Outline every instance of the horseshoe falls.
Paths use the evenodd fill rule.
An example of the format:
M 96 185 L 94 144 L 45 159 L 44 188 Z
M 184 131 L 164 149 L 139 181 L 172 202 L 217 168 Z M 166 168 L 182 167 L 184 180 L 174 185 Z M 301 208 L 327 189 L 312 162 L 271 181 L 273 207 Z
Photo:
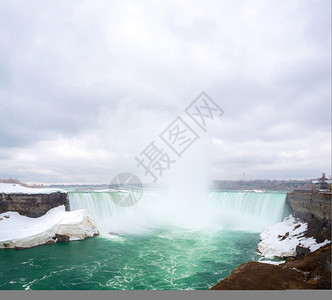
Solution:
M 256 251 L 259 240 L 259 235 L 265 225 L 279 222 L 288 213 L 285 204 L 286 193 L 272 192 L 235 192 L 227 191 L 211 192 L 206 195 L 185 189 L 174 192 L 147 190 L 136 205 L 129 207 L 120 207 L 114 204 L 111 192 L 68 192 L 71 210 L 86 208 L 96 221 L 101 235 L 81 241 L 66 243 L 58 243 L 17 251 L 0 251 L 0 275 L 3 279 L 0 283 L 0 289 L 31 290 L 55 289 L 64 290 L 189 290 L 208 289 L 230 274 L 233 269 L 250 260 L 257 261 L 261 258 Z
M 73 192 L 69 193 L 70 206 L 71 210 L 86 208 L 96 221 L 99 229 L 102 234 L 113 233 L 141 233 L 155 227 L 164 228 L 177 227 L 189 229 L 195 229 L 211 227 L 222 229 L 244 230 L 252 232 L 261 232 L 265 225 L 277 223 L 281 221 L 285 210 L 285 202 L 286 194 L 282 193 L 266 192 L 233 192 L 229 191 L 211 192 L 206 196 L 199 199 L 193 195 L 182 194 L 181 199 L 170 196 L 168 192 L 144 191 L 143 196 L 137 204 L 129 207 L 121 207 L 114 204 L 111 192 Z

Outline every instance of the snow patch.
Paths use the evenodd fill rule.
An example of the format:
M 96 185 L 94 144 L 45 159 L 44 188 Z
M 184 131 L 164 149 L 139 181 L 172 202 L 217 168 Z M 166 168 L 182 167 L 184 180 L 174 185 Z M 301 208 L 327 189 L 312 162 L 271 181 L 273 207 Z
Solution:
M 95 222 L 88 213 L 86 209 L 77 210 L 68 212 L 65 211 L 64 205 L 50 209 L 46 214 L 38 218 L 30 218 L 11 211 L 0 214 L 0 248 L 14 248 L 16 247 L 27 248 L 49 243 L 57 242 L 56 234 L 68 236 L 70 241 L 79 240 L 99 234 Z
M 266 260 L 262 260 L 258 262 L 268 264 L 278 265 L 283 264 L 287 261 L 276 261 Z
M 316 251 L 321 247 L 332 242 L 326 239 L 323 243 L 318 244 L 314 237 L 306 238 L 305 239 L 304 234 L 307 229 L 307 223 L 302 222 L 296 219 L 290 215 L 284 219 L 284 221 L 279 223 L 267 226 L 260 236 L 261 241 L 258 245 L 258 250 L 261 254 L 263 256 L 267 258 L 281 257 L 296 256 L 296 247 L 299 246 L 307 248 L 312 252 Z
M 51 188 L 30 188 L 22 186 L 18 184 L 0 183 L 0 193 L 11 194 L 17 194 L 21 193 L 28 194 L 49 194 L 59 192 L 67 193 L 67 191 L 61 189 Z

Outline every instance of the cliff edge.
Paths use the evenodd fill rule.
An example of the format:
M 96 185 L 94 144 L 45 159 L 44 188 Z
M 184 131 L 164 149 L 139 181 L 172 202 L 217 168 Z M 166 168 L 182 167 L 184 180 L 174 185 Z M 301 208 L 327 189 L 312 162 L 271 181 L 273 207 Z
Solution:
M 287 204 L 291 207 L 294 213 L 294 216 L 303 219 L 304 221 L 308 221 L 312 219 L 315 219 L 324 225 L 331 226 L 331 202 L 332 192 L 328 190 L 322 191 L 306 191 L 298 190 L 287 194 L 286 200 Z
M 46 214 L 50 209 L 63 205 L 65 206 L 66 211 L 69 211 L 69 202 L 66 191 L 58 189 L 38 188 L 29 188 L 21 186 L 17 184 L 8 184 L 0 183 L 0 213 L 11 211 L 17 212 L 23 216 L 34 218 L 40 217 Z

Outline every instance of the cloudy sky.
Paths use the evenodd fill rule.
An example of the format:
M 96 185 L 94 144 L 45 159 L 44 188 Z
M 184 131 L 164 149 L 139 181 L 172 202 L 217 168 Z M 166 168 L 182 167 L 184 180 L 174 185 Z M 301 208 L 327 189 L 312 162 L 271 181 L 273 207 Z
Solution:
M 144 172 L 135 159 L 153 141 L 166 152 L 174 156 L 158 136 L 203 90 L 224 110 L 224 115 L 211 121 L 205 133 L 192 125 L 200 138 L 188 148 L 181 158 L 171 165 L 172 173 L 184 166 L 192 171 L 206 168 L 212 179 L 241 179 L 244 172 L 247 179 L 294 179 L 318 177 L 323 171 L 331 175 L 331 113 L 330 0 L 315 0 L 195 1 L 30 1 L 0 0 L 0 178 L 14 177 L 29 182 L 56 183 L 108 183 L 115 173 L 129 171 L 144 177 Z

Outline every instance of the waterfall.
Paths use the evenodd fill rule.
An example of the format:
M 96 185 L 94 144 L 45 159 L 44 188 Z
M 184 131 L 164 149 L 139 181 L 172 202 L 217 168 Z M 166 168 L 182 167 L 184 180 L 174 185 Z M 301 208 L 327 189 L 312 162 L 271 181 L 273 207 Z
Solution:
M 220 219 L 224 227 L 229 227 L 234 229 L 254 231 L 261 231 L 265 225 L 274 224 L 280 222 L 285 217 L 285 213 L 289 212 L 289 211 L 285 204 L 286 200 L 286 193 L 262 192 L 234 192 L 226 191 L 224 192 L 214 192 L 209 194 L 210 200 L 209 202 L 211 210 L 218 212 L 214 215 L 219 219 Z
M 193 195 L 189 193 L 187 198 L 184 192 L 179 198 L 171 196 L 165 192 L 155 191 L 145 191 L 142 198 L 136 205 L 129 207 L 122 207 L 118 206 L 113 202 L 111 192 L 70 192 L 69 195 L 70 206 L 71 210 L 86 208 L 96 221 L 100 232 L 105 234 L 112 233 L 140 233 L 145 232 L 153 228 L 157 228 L 173 226 L 195 229 L 203 227 L 222 228 L 255 232 L 261 232 L 265 225 L 273 224 L 281 221 L 285 211 L 285 204 L 286 194 L 274 192 L 233 192 L 229 191 L 217 192 L 210 192 L 207 197 L 198 201 L 193 201 Z

